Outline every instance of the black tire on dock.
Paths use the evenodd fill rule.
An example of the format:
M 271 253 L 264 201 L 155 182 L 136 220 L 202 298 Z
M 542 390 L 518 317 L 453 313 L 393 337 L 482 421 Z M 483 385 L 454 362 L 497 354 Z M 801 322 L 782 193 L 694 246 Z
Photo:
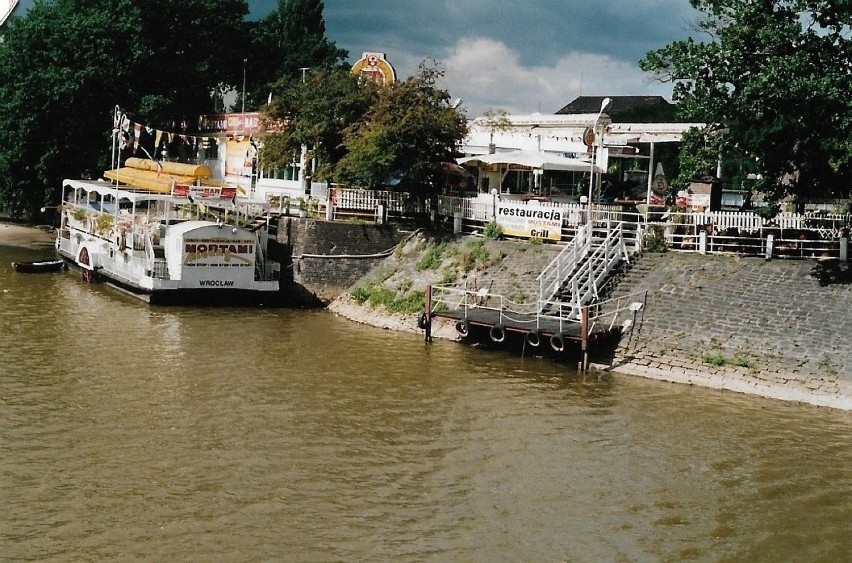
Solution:
M 500 343 L 504 341 L 506 337 L 506 332 L 504 326 L 499 324 L 493 326 L 490 330 L 490 336 L 493 341 L 497 343 Z
M 527 344 L 533 347 L 538 347 L 541 343 L 541 331 L 537 329 L 534 329 L 528 332 L 527 332 L 525 336 Z
M 455 323 L 455 327 L 457 332 L 462 336 L 467 336 L 470 331 L 470 327 L 469 322 L 465 319 L 461 319 Z
M 562 352 L 565 348 L 565 338 L 563 333 L 559 332 L 551 336 L 550 341 L 551 346 L 554 351 L 558 352 Z

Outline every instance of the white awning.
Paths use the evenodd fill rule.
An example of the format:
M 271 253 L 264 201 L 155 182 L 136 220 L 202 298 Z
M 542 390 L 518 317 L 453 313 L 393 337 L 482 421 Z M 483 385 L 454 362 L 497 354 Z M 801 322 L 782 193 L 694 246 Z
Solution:
M 568 158 L 553 153 L 529 151 L 514 151 L 508 152 L 480 155 L 458 159 L 459 164 L 482 164 L 487 165 L 500 164 L 525 166 L 533 169 L 587 172 L 591 170 L 590 162 L 578 159 Z M 604 172 L 601 168 L 596 165 L 595 172 Z

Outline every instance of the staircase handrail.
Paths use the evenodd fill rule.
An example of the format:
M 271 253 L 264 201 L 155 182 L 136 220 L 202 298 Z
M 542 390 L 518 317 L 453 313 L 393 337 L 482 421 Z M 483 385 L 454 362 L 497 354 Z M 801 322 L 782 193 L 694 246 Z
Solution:
M 571 307 L 571 315 L 575 317 L 579 315 L 580 308 L 599 298 L 598 289 L 622 258 L 627 259 L 624 243 L 622 223 L 620 222 L 613 228 L 609 228 L 605 238 L 576 268 L 570 278 L 561 283 L 559 288 L 570 287 L 570 298 L 567 302 Z M 540 300 L 541 311 L 551 309 L 554 302 L 551 298 Z M 563 307 L 559 307 L 559 316 L 562 316 Z
M 566 277 L 570 275 L 587 256 L 591 247 L 592 223 L 588 222 L 577 230 L 575 237 L 542 271 L 537 278 L 540 285 L 539 302 L 549 301 L 563 285 Z

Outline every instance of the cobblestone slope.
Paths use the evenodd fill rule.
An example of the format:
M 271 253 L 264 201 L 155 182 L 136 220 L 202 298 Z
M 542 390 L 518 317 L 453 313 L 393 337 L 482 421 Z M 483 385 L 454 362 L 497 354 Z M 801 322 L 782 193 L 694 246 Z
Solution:
M 814 274 L 819 265 L 813 261 L 789 261 L 673 253 L 661 254 L 646 253 L 621 279 L 614 292 L 615 296 L 648 290 L 647 302 L 634 333 L 623 340 L 615 361 L 615 369 L 679 381 L 707 384 L 702 378 L 717 379 L 715 386 L 816 403 L 850 408 L 850 384 L 852 380 L 852 354 L 848 345 L 852 330 L 852 283 L 821 284 Z

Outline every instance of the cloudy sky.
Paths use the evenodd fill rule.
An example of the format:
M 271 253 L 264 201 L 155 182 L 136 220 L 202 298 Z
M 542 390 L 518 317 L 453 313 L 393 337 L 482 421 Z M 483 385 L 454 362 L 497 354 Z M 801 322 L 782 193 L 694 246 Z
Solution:
M 349 53 L 352 63 L 365 51 L 384 52 L 401 79 L 415 73 L 419 63 L 428 58 L 437 60 L 446 74 L 443 85 L 454 98 L 462 98 L 468 117 L 475 117 L 487 109 L 503 109 L 511 113 L 553 113 L 579 95 L 661 95 L 671 100 L 671 87 L 653 82 L 648 75 L 639 70 L 637 62 L 645 53 L 690 35 L 698 15 L 685 0 L 324 0 L 327 37 Z M 253 17 L 260 17 L 277 7 L 277 0 L 249 0 Z
M 637 61 L 649 51 L 690 35 L 698 15 L 685 0 L 324 0 L 327 37 L 348 52 L 353 63 L 365 52 L 384 52 L 401 79 L 414 74 L 423 59 L 435 59 L 446 74 L 442 85 L 455 98 L 460 98 L 468 117 L 475 117 L 488 109 L 502 109 L 512 113 L 553 113 L 579 95 L 661 95 L 671 100 L 671 86 L 659 84 L 638 69 Z M 276 7 L 279 0 L 248 0 L 253 20 L 266 15 Z M 21 0 L 21 9 L 32 4 L 34 0 Z

